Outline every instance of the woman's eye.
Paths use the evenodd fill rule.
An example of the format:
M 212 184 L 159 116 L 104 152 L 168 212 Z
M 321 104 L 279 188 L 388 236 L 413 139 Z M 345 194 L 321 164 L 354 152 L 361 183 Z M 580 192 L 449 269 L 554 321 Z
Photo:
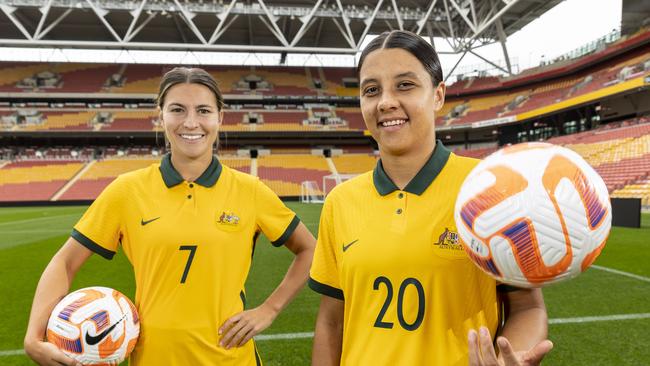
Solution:
M 410 82 L 400 82 L 398 85 L 398 87 L 403 89 L 405 88 L 409 88 L 413 86 L 414 84 Z
M 374 87 L 369 87 L 365 89 L 364 90 L 364 95 L 371 94 L 373 94 L 377 92 L 378 88 L 373 86 Z

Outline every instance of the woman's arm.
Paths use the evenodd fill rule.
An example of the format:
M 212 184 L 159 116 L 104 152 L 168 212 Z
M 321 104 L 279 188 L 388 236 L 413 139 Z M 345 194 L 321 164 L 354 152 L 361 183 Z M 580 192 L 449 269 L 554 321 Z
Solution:
M 24 340 L 24 348 L 27 355 L 39 365 L 82 365 L 66 356 L 54 345 L 44 341 L 48 321 L 52 310 L 63 297 L 68 294 L 72 280 L 83 263 L 91 256 L 92 252 L 73 238 L 69 238 L 61 248 L 53 257 L 44 271 L 37 286 L 32 306 L 27 330 Z
M 278 314 L 282 311 L 304 286 L 308 278 L 315 247 L 316 240 L 306 227 L 301 222 L 284 245 L 296 255 L 281 283 L 261 305 L 253 309 L 241 312 L 226 320 L 219 330 L 219 334 L 223 335 L 219 344 L 227 349 L 234 346 L 242 346 L 253 337 L 269 327 Z
M 323 295 L 321 301 L 315 329 L 312 357 L 312 366 L 332 366 L 339 365 L 341 356 L 342 348 L 344 309 L 344 301 L 329 296 Z

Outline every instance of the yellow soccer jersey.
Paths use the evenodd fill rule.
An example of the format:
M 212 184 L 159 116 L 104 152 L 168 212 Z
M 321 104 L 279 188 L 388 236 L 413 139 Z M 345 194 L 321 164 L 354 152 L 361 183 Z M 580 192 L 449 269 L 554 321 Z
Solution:
M 499 321 L 496 282 L 471 262 L 459 243 L 453 216 L 455 199 L 464 178 L 479 161 L 454 155 L 438 141 L 436 149 L 426 164 L 403 190 L 399 190 L 385 173 L 380 161 L 373 172 L 365 173 L 338 186 L 327 196 L 322 212 L 317 245 L 309 281 L 310 287 L 319 293 L 344 300 L 344 317 L 341 365 L 410 365 L 468 365 L 467 334 L 469 329 L 487 326 L 494 335 Z
M 249 366 L 262 364 L 252 341 L 240 348 L 225 349 L 219 346 L 218 328 L 228 318 L 244 309 L 245 296 L 244 285 L 248 274 L 257 235 L 262 231 L 276 246 L 283 245 L 300 221 L 260 179 L 225 167 L 215 158 L 203 174 L 194 182 L 185 181 L 171 164 L 169 154 L 158 164 L 120 176 L 106 188 L 74 227 L 72 237 L 96 253 L 110 259 L 120 245 L 134 268 L 136 284 L 135 302 L 141 319 L 141 336 L 130 360 L 130 365 L 226 365 Z

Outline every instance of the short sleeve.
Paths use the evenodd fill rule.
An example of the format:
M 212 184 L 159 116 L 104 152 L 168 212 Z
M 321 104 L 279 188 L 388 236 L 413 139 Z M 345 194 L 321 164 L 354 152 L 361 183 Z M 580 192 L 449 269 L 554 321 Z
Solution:
M 128 198 L 124 181 L 118 177 L 118 178 L 108 185 L 86 211 L 82 217 L 74 227 L 71 236 L 92 251 L 107 259 L 112 259 L 116 251 L 122 236 L 122 220 L 125 203 Z
M 333 195 L 330 195 L 325 202 L 321 213 L 317 243 L 310 273 L 310 278 L 308 282 L 310 288 L 318 293 L 343 300 L 344 298 L 340 283 L 337 258 L 336 255 L 336 242 L 333 221 L 332 203 L 330 199 Z
M 255 194 L 256 224 L 271 242 L 275 246 L 282 246 L 289 238 L 293 233 L 300 221 L 294 212 L 287 207 L 271 189 L 258 179 Z

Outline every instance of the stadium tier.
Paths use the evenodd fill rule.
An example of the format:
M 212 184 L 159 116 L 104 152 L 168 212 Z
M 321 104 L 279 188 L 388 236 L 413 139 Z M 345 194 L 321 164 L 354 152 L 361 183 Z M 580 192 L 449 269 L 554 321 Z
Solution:
M 49 200 L 72 178 L 81 170 L 84 164 L 77 161 L 45 161 L 28 161 L 12 162 L 3 166 L 0 169 L 0 201 L 44 201 Z
M 626 53 L 612 55 L 601 63 L 579 67 L 585 61 L 580 59 L 566 66 L 569 71 L 577 68 L 575 74 L 549 67 L 552 71 L 542 68 L 531 74 L 526 73 L 509 79 L 490 77 L 461 80 L 448 87 L 447 101 L 437 120 L 438 126 L 458 126 L 505 117 L 520 119 L 544 113 L 549 107 L 562 102 L 580 103 L 628 88 L 627 83 L 650 75 L 650 47 L 646 43 Z M 168 70 L 169 66 L 143 65 L 65 64 L 61 65 L 0 63 L 0 91 L 18 92 L 25 91 L 44 93 L 68 93 L 106 92 L 126 94 L 152 94 L 156 92 L 161 74 Z M 312 96 L 321 95 L 358 96 L 354 68 L 292 67 L 236 67 L 214 66 L 207 69 L 218 79 L 224 94 L 279 95 Z M 85 120 L 52 110 L 41 110 L 45 120 L 35 127 L 19 125 L 18 129 L 33 130 L 61 129 L 82 130 L 151 131 L 155 112 L 149 109 L 126 113 L 112 118 L 107 125 L 96 129 L 91 118 Z M 237 110 L 234 116 L 226 116 L 226 129 L 234 131 L 303 131 L 312 129 L 301 126 L 306 118 L 318 121 L 307 107 L 307 115 L 271 111 Z M 365 130 L 358 108 L 334 108 L 328 118 L 340 118 L 345 122 L 330 124 L 330 127 Z M 261 126 L 249 127 L 243 115 L 251 113 L 262 115 L 256 121 Z M 2 125 L 5 130 L 15 128 L 5 121 Z M 650 36 L 643 33 L 635 37 L 642 40 Z M 64 114 L 53 121 L 49 121 L 49 117 Z M 601 52 L 607 53 L 610 48 L 621 47 L 617 44 Z
M 492 146 L 488 147 L 483 147 L 471 149 L 460 149 L 454 150 L 454 153 L 461 156 L 469 157 L 473 158 L 482 159 L 486 157 L 497 150 L 499 148 L 496 146 Z
M 224 164 L 259 177 L 281 196 L 300 196 L 302 182 L 313 181 L 321 189 L 324 175 L 352 175 L 371 170 L 377 162 L 372 142 L 366 131 L 358 101 L 344 98 L 314 102 L 317 97 L 359 97 L 356 69 L 349 67 L 311 67 L 208 66 L 206 70 L 218 80 L 227 104 L 221 129 L 227 136 L 227 153 L 222 151 Z M 499 125 L 487 132 L 473 133 L 477 125 L 506 117 L 509 124 L 536 122 L 548 112 L 608 98 L 643 87 L 650 75 L 650 31 L 646 29 L 595 52 L 574 60 L 563 60 L 508 77 L 485 76 L 462 79 L 448 86 L 446 102 L 437 115 L 436 124 L 443 129 L 439 136 L 460 155 L 483 158 L 496 150 L 501 141 Z M 5 103 L 0 105 L 0 132 L 8 134 L 57 132 L 61 136 L 68 132 L 80 134 L 92 140 L 95 133 L 100 136 L 128 136 L 135 131 L 151 139 L 162 131 L 150 98 L 157 90 L 160 76 L 170 69 L 170 65 L 50 63 L 0 63 L 0 90 L 16 97 L 35 92 L 45 96 L 71 92 L 80 95 L 118 95 L 126 101 L 120 107 L 98 103 L 87 107 L 57 103 Z M 14 161 L 0 168 L 4 200 L 55 199 L 93 199 L 116 175 L 156 162 L 165 150 L 142 139 L 137 142 L 105 141 L 97 145 L 102 147 L 72 146 L 70 141 L 39 146 L 28 141 L 19 147 L 2 152 L 2 158 Z M 549 141 L 572 149 L 584 157 L 602 175 L 612 195 L 644 194 L 650 173 L 650 121 L 641 118 L 620 122 L 628 114 L 595 130 L 553 137 Z M 4 178 L 16 175 L 21 164 L 40 164 L 20 160 L 46 161 L 32 182 L 28 176 L 21 181 L 5 182 Z M 301 143 L 268 147 L 265 140 L 279 132 L 292 132 L 291 136 L 306 134 Z M 74 166 L 77 171 L 60 175 L 51 175 L 49 166 L 58 164 Z M 238 152 L 259 149 L 273 151 L 261 153 L 257 158 L 232 158 Z M 354 131 L 358 139 L 365 138 L 364 145 L 341 140 L 341 136 Z M 310 155 L 313 149 L 330 150 L 332 158 Z M 322 132 L 325 140 L 312 143 L 313 132 Z M 543 138 L 584 128 L 579 126 L 570 131 L 559 129 Z M 130 102 L 130 97 L 148 101 L 141 105 Z M 47 186 L 29 192 L 31 183 Z M 272 103 L 266 101 L 273 96 L 281 97 Z M 246 142 L 231 142 L 245 136 Z M 457 129 L 466 135 L 459 140 Z
M 314 181 L 320 188 L 324 176 L 332 174 L 327 161 L 324 157 L 311 155 L 268 155 L 257 158 L 257 174 L 264 183 L 266 184 L 280 196 L 299 196 L 301 193 L 301 184 L 305 181 Z
M 611 198 L 641 198 L 643 206 L 650 206 L 650 178 L 647 178 L 636 183 L 627 185 L 626 186 L 611 193 Z
M 251 70 L 254 74 L 269 83 L 270 86 L 269 91 L 275 94 L 284 95 L 312 95 L 317 93 L 311 89 L 312 82 L 310 78 L 308 78 L 305 68 L 285 67 L 269 67 L 267 68 L 256 68 Z
M 145 167 L 157 162 L 160 159 L 117 159 L 113 160 L 92 161 L 87 164 L 84 170 L 64 193 L 60 198 L 62 200 L 92 200 L 111 182 L 119 175 L 131 171 Z
M 575 151 L 588 161 L 604 179 L 610 193 L 623 189 L 627 186 L 642 184 L 650 175 L 650 122 L 636 125 L 602 129 L 549 139 L 548 142 L 562 145 Z
M 111 114 L 112 121 L 107 121 L 107 123 L 97 123 L 95 130 L 101 130 L 105 131 L 109 130 L 120 131 L 149 131 L 154 130 L 155 126 L 154 121 L 158 120 L 158 113 L 154 111 L 137 110 L 139 111 L 119 111 Z
M 98 109 L 93 111 L 65 109 L 65 111 L 50 108 L 46 109 L 31 109 L 20 111 L 0 109 L 0 131 L 62 131 L 159 131 L 158 122 L 158 112 L 154 109 Z M 258 109 L 224 109 L 224 122 L 220 130 L 227 131 L 320 131 L 325 130 L 364 131 L 365 127 L 359 108 L 332 108 L 325 111 L 313 112 L 311 108 L 301 109 L 276 110 Z

